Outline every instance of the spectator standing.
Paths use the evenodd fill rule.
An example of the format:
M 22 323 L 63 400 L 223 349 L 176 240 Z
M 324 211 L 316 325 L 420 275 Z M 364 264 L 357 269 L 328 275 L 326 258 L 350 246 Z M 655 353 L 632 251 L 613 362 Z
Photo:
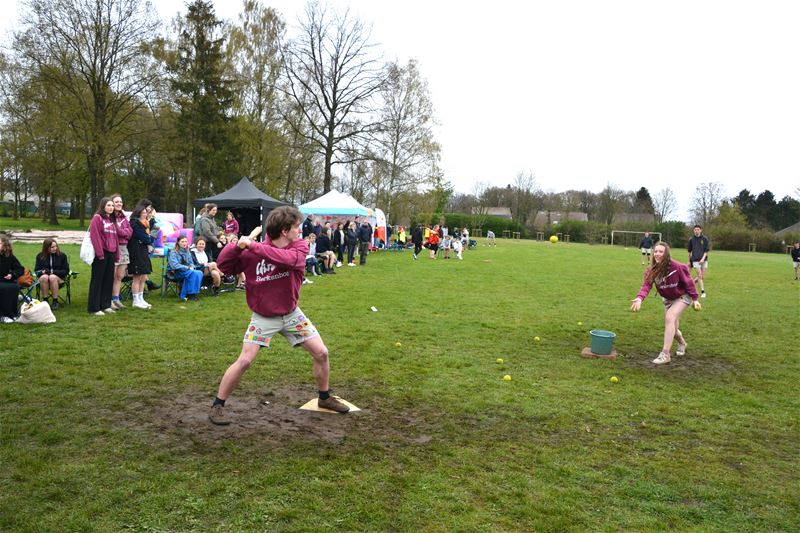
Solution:
M 91 266 L 91 275 L 87 307 L 88 312 L 98 316 L 115 313 L 111 305 L 111 299 L 114 276 L 114 264 L 118 259 L 120 254 L 117 233 L 117 227 L 114 215 L 114 203 L 110 197 L 103 197 L 100 201 L 98 208 L 92 218 L 89 228 L 89 234 L 94 249 L 95 257 Z
M 370 244 L 372 240 L 373 230 L 366 218 L 362 222 L 361 226 L 358 229 L 359 253 L 360 265 L 366 265 L 367 257 L 370 248 Z
M 348 262 L 348 266 L 354 267 L 355 265 L 354 260 L 355 250 L 358 243 L 358 234 L 357 227 L 355 222 L 350 222 L 347 230 L 346 231 L 347 258 Z
M 65 281 L 69 273 L 69 267 L 67 255 L 62 253 L 55 239 L 47 238 L 44 240 L 41 253 L 36 256 L 35 267 L 35 274 L 38 278 L 42 299 L 48 302 L 48 298 L 52 298 L 50 305 L 51 309 L 58 309 L 60 305 L 58 299 L 59 290 L 60 284 Z
M 700 298 L 706 298 L 706 294 L 704 288 L 704 281 L 705 273 L 708 267 L 708 254 L 710 250 L 709 239 L 703 234 L 701 225 L 695 225 L 693 229 L 693 236 L 688 240 L 687 247 L 689 254 L 689 263 L 690 269 L 694 268 L 697 273 L 697 279 L 699 283 L 701 291 Z
M 219 238 L 220 232 L 215 220 L 218 209 L 215 204 L 206 204 L 206 211 L 201 217 L 198 236 L 202 236 L 206 242 L 208 248 L 220 250 L 222 249 L 223 245 Z M 230 234 L 227 239 L 230 240 Z
M 114 215 L 117 226 L 117 231 L 120 254 L 119 255 L 119 260 L 115 262 L 114 280 L 112 287 L 112 296 L 111 307 L 116 310 L 121 309 L 125 307 L 120 298 L 120 292 L 122 281 L 127 274 L 128 266 L 130 262 L 128 243 L 132 235 L 132 227 L 123 210 L 123 200 L 120 194 L 116 194 L 111 196 L 114 206 Z
M 798 280 L 798 274 L 800 271 L 800 242 L 795 242 L 791 250 L 791 256 L 793 264 L 795 276 L 795 280 Z
M 154 238 L 152 224 L 154 211 L 151 200 L 142 199 L 137 204 L 131 214 L 130 219 L 132 234 L 128 243 L 129 259 L 128 272 L 132 276 L 131 291 L 133 301 L 132 306 L 139 309 L 149 309 L 153 306 L 144 300 L 144 288 L 148 275 L 153 272 L 150 257 L 150 253 L 153 248 Z
M 313 215 L 309 214 L 304 221 L 302 227 L 302 237 L 305 238 L 309 235 L 314 232 Z
M 333 234 L 333 246 L 337 258 L 336 267 L 342 267 L 346 245 L 346 235 L 343 223 L 339 222 Z
M 225 223 L 224 221 L 223 225 L 223 229 L 225 236 L 233 234 L 238 237 L 240 229 L 239 224 L 234 215 L 232 211 L 227 211 Z
M 0 235 L 0 322 L 5 323 L 12 323 L 16 320 L 17 314 L 17 307 L 20 291 L 17 280 L 24 272 L 24 268 L 15 256 L 13 252 L 13 248 L 9 238 L 5 235 Z

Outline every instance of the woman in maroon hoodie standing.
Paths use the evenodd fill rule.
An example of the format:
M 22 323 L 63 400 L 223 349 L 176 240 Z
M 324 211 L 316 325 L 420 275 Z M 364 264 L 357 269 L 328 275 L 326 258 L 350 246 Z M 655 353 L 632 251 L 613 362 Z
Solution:
M 644 276 L 644 282 L 636 298 L 632 300 L 631 310 L 636 312 L 640 309 L 642 301 L 646 298 L 654 284 L 663 301 L 665 308 L 665 326 L 663 346 L 661 352 L 652 362 L 658 365 L 670 362 L 670 351 L 674 339 L 679 343 L 675 355 L 684 355 L 687 347 L 687 343 L 679 328 L 679 319 L 683 312 L 691 305 L 698 311 L 701 307 L 695 285 L 691 278 L 688 267 L 671 259 L 669 246 L 663 242 L 658 242 L 654 248 L 650 265 L 646 270 Z
M 114 279 L 115 262 L 119 259 L 119 249 L 116 219 L 114 215 L 114 203 L 110 197 L 105 197 L 100 200 L 98 208 L 91 221 L 89 229 L 89 233 L 95 253 L 95 258 L 91 266 L 91 279 L 89 288 L 88 307 L 88 312 L 100 316 L 104 314 L 111 314 L 115 312 L 111 305 L 112 288 Z
M 130 259 L 128 251 L 128 244 L 133 232 L 131 225 L 123 210 L 123 200 L 120 194 L 116 194 L 111 196 L 114 206 L 114 211 L 113 215 L 117 225 L 117 231 L 119 250 L 119 258 L 115 263 L 115 270 L 114 279 L 112 287 L 112 299 L 111 306 L 114 310 L 125 308 L 120 299 L 120 291 L 122 281 L 126 275 Z

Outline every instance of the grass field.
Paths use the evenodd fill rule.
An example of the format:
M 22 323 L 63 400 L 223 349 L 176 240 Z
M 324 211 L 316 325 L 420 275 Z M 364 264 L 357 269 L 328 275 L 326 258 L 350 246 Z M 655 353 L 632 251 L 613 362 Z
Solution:
M 660 350 L 664 309 L 657 295 L 647 299 L 640 314 L 627 310 L 642 281 L 638 251 L 611 247 L 501 240 L 498 248 L 465 252 L 465 260 L 412 261 L 410 252 L 371 254 L 367 268 L 345 268 L 302 289 L 301 306 L 320 330 L 331 351 L 333 390 L 364 410 L 346 415 L 317 414 L 295 409 L 315 395 L 309 356 L 279 339 L 260 356 L 228 403 L 237 422 L 226 429 L 212 426 L 205 417 L 222 373 L 238 354 L 249 315 L 242 292 L 204 299 L 193 305 L 151 296 L 154 309 L 94 318 L 85 312 L 88 267 L 78 259 L 77 245 L 66 248 L 79 271 L 73 305 L 57 312 L 58 323 L 44 326 L 0 325 L 0 531 L 513 531 L 795 531 L 800 520 L 798 345 L 800 291 L 787 256 L 720 252 L 712 254 L 703 312 L 686 311 L 681 327 L 690 345 L 687 354 L 660 368 L 649 362 Z M 617 361 L 580 359 L 593 328 L 616 331 Z M 29 266 L 38 247 L 16 245 L 17 255 Z

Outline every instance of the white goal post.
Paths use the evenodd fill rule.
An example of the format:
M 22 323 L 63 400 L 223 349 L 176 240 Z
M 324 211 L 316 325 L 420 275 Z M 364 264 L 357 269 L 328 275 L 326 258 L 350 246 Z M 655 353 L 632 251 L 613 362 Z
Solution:
M 615 234 L 630 234 L 644 236 L 645 231 L 635 231 L 615 230 L 611 230 L 611 245 L 613 245 L 615 238 Z M 657 242 L 661 240 L 661 232 L 649 232 L 654 238 L 654 242 Z M 635 245 L 637 248 L 640 241 L 640 239 L 635 239 Z M 656 235 L 659 238 L 655 238 Z

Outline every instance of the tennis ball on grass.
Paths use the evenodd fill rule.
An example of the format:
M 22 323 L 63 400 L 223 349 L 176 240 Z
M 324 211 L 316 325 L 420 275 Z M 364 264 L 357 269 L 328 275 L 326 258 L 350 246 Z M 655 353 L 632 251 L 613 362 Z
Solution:
M 615 376 L 612 376 L 610 379 L 611 382 L 613 383 L 617 383 L 619 380 L 619 378 Z
M 558 241 L 558 237 L 554 235 L 552 235 L 549 240 L 550 240 L 551 243 L 557 243 Z
M 504 381 L 511 381 L 511 379 L 512 379 L 510 375 L 505 375 L 503 378 Z
M 534 339 L 534 341 L 539 342 L 541 341 L 539 340 L 541 340 L 539 336 L 535 336 Z
M 396 347 L 400 347 L 402 346 L 400 342 L 396 342 L 395 345 Z
M 501 364 L 505 361 L 501 358 L 497 358 L 496 361 L 496 363 Z
M 578 326 L 582 326 L 582 324 L 583 326 L 582 321 L 578 321 L 577 324 Z

